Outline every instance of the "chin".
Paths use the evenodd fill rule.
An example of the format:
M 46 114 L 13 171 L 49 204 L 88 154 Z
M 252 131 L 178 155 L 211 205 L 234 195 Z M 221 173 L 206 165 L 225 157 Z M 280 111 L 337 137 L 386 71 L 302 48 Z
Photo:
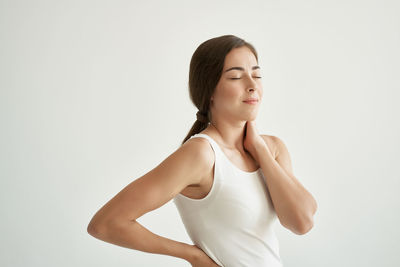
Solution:
M 257 114 L 249 114 L 248 116 L 244 116 L 243 119 L 245 121 L 252 121 L 256 119 L 257 118 Z

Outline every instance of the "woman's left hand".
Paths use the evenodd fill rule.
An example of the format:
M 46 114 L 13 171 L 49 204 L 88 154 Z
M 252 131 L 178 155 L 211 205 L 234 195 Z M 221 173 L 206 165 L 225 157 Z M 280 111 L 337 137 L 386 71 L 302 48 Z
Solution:
M 255 121 L 254 120 L 252 121 L 247 121 L 246 124 L 245 129 L 244 146 L 245 150 L 249 152 L 254 159 L 259 163 L 259 153 L 261 153 L 265 149 L 269 151 L 269 149 L 263 138 L 258 134 L 258 131 L 256 127 Z

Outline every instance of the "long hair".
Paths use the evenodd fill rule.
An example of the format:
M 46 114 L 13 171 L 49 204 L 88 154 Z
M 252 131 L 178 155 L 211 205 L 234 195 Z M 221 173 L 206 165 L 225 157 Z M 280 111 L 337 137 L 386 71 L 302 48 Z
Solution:
M 239 37 L 232 35 L 224 35 L 210 39 L 202 43 L 195 51 L 192 56 L 190 63 L 188 87 L 191 101 L 201 113 L 206 114 L 207 122 L 196 120 L 186 136 L 182 142 L 183 145 L 191 136 L 200 132 L 205 129 L 211 120 L 212 116 L 210 109 L 210 100 L 221 77 L 226 55 L 234 48 L 238 48 L 244 46 L 248 47 L 252 51 L 258 62 L 258 55 L 254 46 Z

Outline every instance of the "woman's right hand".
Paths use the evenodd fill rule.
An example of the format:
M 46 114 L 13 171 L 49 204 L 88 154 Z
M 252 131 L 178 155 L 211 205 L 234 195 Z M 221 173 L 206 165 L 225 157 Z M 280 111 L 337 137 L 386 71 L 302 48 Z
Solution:
M 212 260 L 203 250 L 199 248 L 195 245 L 189 245 L 193 247 L 193 251 L 194 250 L 192 259 L 190 263 L 191 263 L 192 267 L 221 267 Z

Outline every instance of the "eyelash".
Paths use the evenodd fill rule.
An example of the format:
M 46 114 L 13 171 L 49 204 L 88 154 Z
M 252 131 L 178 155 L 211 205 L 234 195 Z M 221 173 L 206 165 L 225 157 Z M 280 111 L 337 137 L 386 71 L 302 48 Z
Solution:
M 239 78 L 230 78 L 228 79 L 234 80 L 241 79 Z M 263 78 L 258 76 L 253 78 L 259 78 L 257 79 Z

